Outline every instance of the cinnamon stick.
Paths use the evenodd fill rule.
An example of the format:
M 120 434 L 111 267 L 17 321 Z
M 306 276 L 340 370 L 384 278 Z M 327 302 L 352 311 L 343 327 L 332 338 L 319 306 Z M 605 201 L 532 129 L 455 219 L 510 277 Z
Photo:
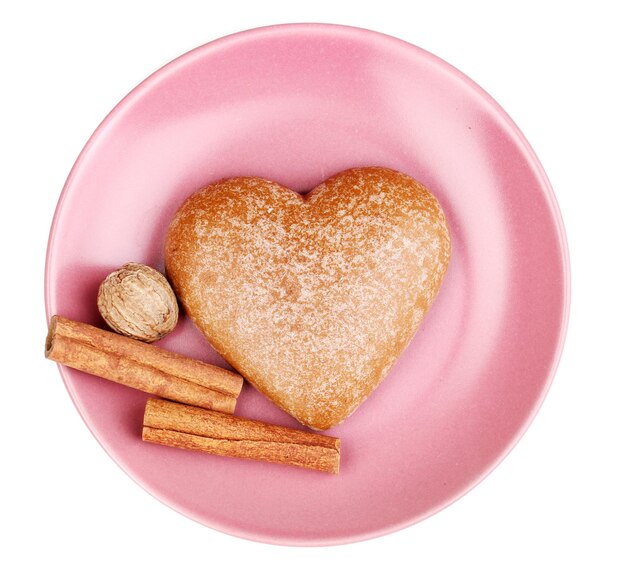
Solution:
M 213 454 L 286 464 L 335 474 L 339 472 L 340 440 L 336 438 L 256 421 L 155 398 L 151 398 L 147 401 L 144 417 L 142 440 L 168 446 L 201 451 Z
M 45 354 L 47 358 L 76 369 L 159 396 L 184 403 L 229 413 L 233 413 L 243 382 L 242 377 L 230 371 L 168 351 L 164 349 L 82 323 L 58 316 L 52 316 L 46 341 Z

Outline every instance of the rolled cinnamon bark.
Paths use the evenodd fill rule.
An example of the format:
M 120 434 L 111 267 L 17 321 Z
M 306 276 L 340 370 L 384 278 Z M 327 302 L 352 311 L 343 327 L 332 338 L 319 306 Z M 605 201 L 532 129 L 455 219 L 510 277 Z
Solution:
M 58 316 L 52 316 L 46 341 L 45 354 L 47 358 L 76 369 L 168 399 L 213 410 L 232 413 L 243 384 L 242 377 L 230 371 L 168 351 L 164 349 L 82 323 Z
M 145 412 L 142 439 L 146 441 L 174 447 L 201 451 L 217 455 L 244 458 L 290 465 L 337 474 L 339 470 L 340 454 L 340 440 L 332 437 L 247 419 L 154 398 L 147 400 Z

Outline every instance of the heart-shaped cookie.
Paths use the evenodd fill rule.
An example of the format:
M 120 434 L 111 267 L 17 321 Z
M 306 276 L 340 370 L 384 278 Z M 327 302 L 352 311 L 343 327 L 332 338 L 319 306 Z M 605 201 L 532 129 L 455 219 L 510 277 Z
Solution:
M 450 254 L 449 232 L 443 212 L 433 194 L 407 175 L 382 167 L 350 169 L 327 180 L 304 197 L 271 181 L 251 177 L 222 180 L 192 195 L 178 211 L 168 230 L 165 252 L 166 271 L 187 313 L 217 351 L 254 386 L 300 422 L 315 429 L 328 429 L 348 417 L 381 381 L 411 339 L 437 293 L 446 270 Z

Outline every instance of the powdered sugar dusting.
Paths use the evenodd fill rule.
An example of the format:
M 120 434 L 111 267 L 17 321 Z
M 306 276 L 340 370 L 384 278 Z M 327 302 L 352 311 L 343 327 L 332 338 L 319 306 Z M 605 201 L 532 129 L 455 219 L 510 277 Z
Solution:
M 256 178 L 228 179 L 194 194 L 183 206 L 171 225 L 166 248 L 166 264 L 169 276 L 187 312 L 217 350 L 253 384 L 301 422 L 323 430 L 345 419 L 373 390 L 408 343 L 433 300 L 445 272 L 450 254 L 450 242 L 444 215 L 435 198 L 412 178 L 381 167 L 349 170 L 328 180 L 304 197 L 269 181 Z

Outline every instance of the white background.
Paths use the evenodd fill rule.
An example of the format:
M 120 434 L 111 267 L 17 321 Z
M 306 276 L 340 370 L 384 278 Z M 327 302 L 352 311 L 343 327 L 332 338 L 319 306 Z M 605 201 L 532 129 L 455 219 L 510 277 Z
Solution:
M 616 3 L 480 2 L 283 2 L 140 2 L 74 3 L 60 2 L 2 2 L 0 10 L 0 246 L 0 340 L 3 362 L 0 380 L 1 563 L 229 563 L 337 563 L 347 561 L 449 563 L 626 563 L 626 456 L 625 283 L 623 274 L 626 215 L 626 106 L 624 21 Z M 571 319 L 565 350 L 554 384 L 535 422 L 511 454 L 484 482 L 449 508 L 414 527 L 374 540 L 330 548 L 278 547 L 237 539 L 206 528 L 174 512 L 142 490 L 111 461 L 85 427 L 66 392 L 55 365 L 43 359 L 44 325 L 43 276 L 46 241 L 56 201 L 76 155 L 103 117 L 138 82 L 171 59 L 202 43 L 235 31 L 267 24 L 298 21 L 343 23 L 386 32 L 423 47 L 461 69 L 494 96 L 522 129 L 545 167 L 560 204 L 569 238 L 573 285 Z

